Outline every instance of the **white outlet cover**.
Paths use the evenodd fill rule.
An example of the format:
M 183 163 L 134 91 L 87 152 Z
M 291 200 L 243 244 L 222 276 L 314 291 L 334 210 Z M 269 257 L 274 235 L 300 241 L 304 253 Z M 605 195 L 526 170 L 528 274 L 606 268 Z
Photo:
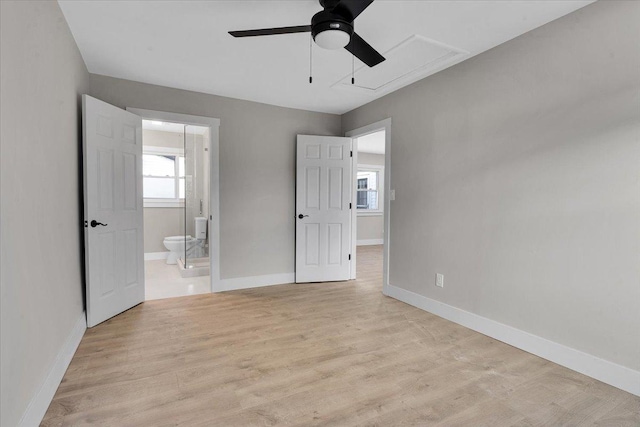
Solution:
M 390 200 L 393 201 L 394 201 L 396 196 L 395 191 L 395 189 L 391 189 L 393 190 L 390 190 Z
M 444 275 L 442 274 L 437 273 L 436 276 L 436 286 L 440 287 L 444 287 Z

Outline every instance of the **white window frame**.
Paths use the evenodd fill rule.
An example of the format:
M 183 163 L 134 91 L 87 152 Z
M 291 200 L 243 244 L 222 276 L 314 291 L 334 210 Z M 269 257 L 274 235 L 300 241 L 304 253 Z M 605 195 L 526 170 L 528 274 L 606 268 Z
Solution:
M 356 210 L 357 216 L 382 216 L 384 212 L 384 166 L 380 165 L 357 164 L 357 172 L 363 171 L 370 172 L 377 172 L 378 174 L 377 193 L 378 191 L 378 209 L 375 210 L 371 209 L 358 209 L 356 205 Z M 357 180 L 356 182 L 356 193 L 357 191 Z M 356 199 L 357 202 L 357 196 Z
M 183 208 L 185 205 L 185 200 L 179 198 L 172 199 L 143 198 L 143 204 L 145 208 L 159 208 L 163 207 L 176 208 Z M 159 147 L 143 145 L 143 155 L 147 154 L 164 155 L 175 155 L 176 158 L 185 157 L 183 149 L 171 147 Z M 179 197 L 179 186 L 180 182 L 179 169 L 179 160 L 175 162 L 175 176 L 174 176 L 176 188 L 175 187 L 176 193 Z

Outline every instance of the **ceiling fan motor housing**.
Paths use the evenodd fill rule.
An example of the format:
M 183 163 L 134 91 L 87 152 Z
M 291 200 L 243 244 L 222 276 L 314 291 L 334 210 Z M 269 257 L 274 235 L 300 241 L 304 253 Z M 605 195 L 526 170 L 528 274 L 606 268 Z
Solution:
M 311 30 L 314 41 L 318 34 L 328 30 L 338 30 L 347 33 L 350 38 L 353 33 L 353 27 L 352 23 L 345 20 L 342 16 L 326 10 L 319 12 L 313 16 L 311 24 L 312 29 Z

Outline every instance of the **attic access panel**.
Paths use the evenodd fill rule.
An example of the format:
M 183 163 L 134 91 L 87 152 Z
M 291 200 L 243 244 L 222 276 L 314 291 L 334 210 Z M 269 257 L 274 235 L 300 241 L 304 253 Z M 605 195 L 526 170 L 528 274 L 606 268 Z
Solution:
M 469 52 L 417 35 L 413 35 L 383 54 L 387 60 L 373 67 L 362 66 L 355 71 L 355 84 L 351 84 L 351 74 L 347 75 L 331 86 L 338 87 L 374 93 L 392 91 L 436 72 L 455 62 L 459 62 L 463 57 L 467 56 Z

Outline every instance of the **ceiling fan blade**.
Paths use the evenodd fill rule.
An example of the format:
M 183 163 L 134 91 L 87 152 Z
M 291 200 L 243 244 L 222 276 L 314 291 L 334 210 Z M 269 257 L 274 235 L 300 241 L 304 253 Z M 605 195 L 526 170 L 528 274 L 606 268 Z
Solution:
M 349 17 L 352 21 L 370 5 L 375 0 L 340 0 L 340 1 L 331 12 L 335 12 L 341 14 L 342 16 Z
M 354 32 L 349 43 L 345 48 L 347 50 L 363 62 L 370 67 L 373 67 L 386 59 L 372 47 L 363 39 L 358 34 Z
M 304 25 L 302 26 L 295 26 L 272 28 L 250 30 L 232 31 L 228 33 L 234 37 L 243 37 L 264 36 L 271 35 L 288 34 L 306 32 L 311 32 L 311 25 Z

